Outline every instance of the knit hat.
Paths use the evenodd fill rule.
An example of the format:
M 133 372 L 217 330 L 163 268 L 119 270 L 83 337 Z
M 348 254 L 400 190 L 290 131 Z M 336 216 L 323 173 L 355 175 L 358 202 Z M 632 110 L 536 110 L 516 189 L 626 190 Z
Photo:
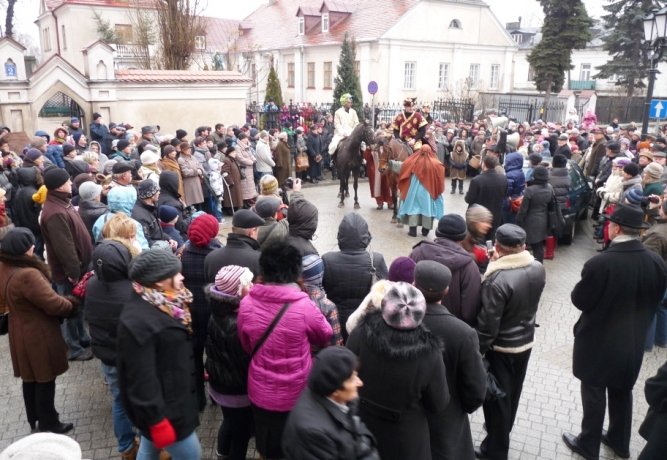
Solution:
M 78 144 L 83 133 L 80 131 L 78 131 L 72 134 L 72 138 L 76 145 L 77 144 Z
M 629 204 L 637 206 L 640 206 L 642 201 L 643 195 L 642 191 L 637 189 L 632 188 L 634 189 L 630 189 L 625 195 L 625 198 Z
M 277 192 L 279 185 L 277 180 L 274 176 L 270 175 L 264 175 L 260 180 L 260 195 L 273 195 Z
M 129 269 L 129 275 L 132 280 L 144 286 L 151 286 L 160 281 L 168 279 L 181 272 L 181 265 L 180 261 L 172 252 L 161 249 L 152 249 L 140 253 L 131 263 Z
M 35 148 L 30 148 L 26 153 L 24 157 L 24 158 L 33 162 L 40 158 L 43 155 L 41 151 Z
M 169 205 L 160 205 L 158 212 L 159 218 L 162 222 L 169 223 L 179 216 L 178 210 L 174 207 Z
M 443 237 L 455 241 L 461 241 L 467 236 L 467 228 L 465 220 L 459 214 L 448 214 L 440 218 L 436 231 L 436 237 Z
M 156 182 L 151 179 L 145 179 L 138 184 L 137 191 L 137 197 L 141 200 L 150 198 L 156 195 L 160 190 L 159 186 Z
M 543 166 L 538 166 L 534 168 L 533 176 L 532 180 L 534 183 L 543 184 L 547 183 L 549 178 L 549 173 L 547 169 Z
M 308 381 L 308 386 L 311 391 L 319 396 L 326 397 L 330 395 L 343 386 L 343 383 L 351 377 L 358 366 L 358 360 L 355 354 L 347 348 L 342 346 L 331 346 L 322 350 L 315 356 Z
M 216 275 L 213 288 L 219 292 L 233 296 L 239 296 L 242 287 L 249 286 L 252 282 L 254 276 L 250 269 L 236 265 L 229 265 L 221 268 Z
M 35 238 L 31 231 L 27 228 L 21 227 L 15 227 L 6 234 L 0 243 L 0 252 L 9 255 L 24 255 L 28 249 L 35 244 Z
M 70 179 L 70 175 L 68 174 L 66 170 L 56 167 L 47 170 L 44 174 L 44 184 L 50 192 L 62 186 Z
M 82 455 L 81 448 L 76 441 L 65 435 L 50 433 L 35 433 L 20 439 L 7 447 L 0 455 L 0 459 L 7 460 L 82 460 Z
M 254 207 L 255 211 L 259 217 L 266 219 L 275 215 L 282 202 L 279 198 L 272 196 L 268 196 L 258 199 Z
M 402 256 L 395 259 L 390 265 L 388 275 L 388 280 L 394 282 L 398 282 L 400 281 L 410 283 L 414 282 L 414 271 L 416 264 L 411 258 Z
M 86 181 L 79 186 L 78 191 L 79 196 L 81 201 L 90 201 L 92 200 L 101 194 L 103 187 L 92 181 Z
M 409 330 L 416 329 L 421 323 L 425 315 L 426 307 L 426 302 L 422 293 L 416 288 L 410 284 L 403 282 L 399 282 L 393 284 L 385 294 L 382 303 L 382 317 L 385 323 L 392 328 L 400 330 Z
M 517 225 L 513 224 L 502 224 L 497 230 L 495 235 L 497 242 L 504 246 L 512 247 L 524 244 L 526 239 L 526 232 L 522 228 Z
M 638 175 L 639 173 L 639 166 L 635 163 L 631 162 L 629 163 L 623 167 L 623 172 L 633 177 Z
M 185 130 L 181 129 L 177 129 L 176 132 L 176 138 L 180 140 L 186 137 L 188 133 Z
M 422 260 L 417 263 L 415 269 L 415 278 L 414 285 L 422 291 L 429 292 L 444 292 L 449 286 L 452 276 L 450 269 L 446 266 L 438 262 L 430 260 Z
M 199 247 L 206 247 L 209 243 L 219 232 L 219 224 L 216 218 L 209 214 L 203 214 L 192 221 L 188 229 L 188 237 L 191 243 Z
M 303 267 L 302 276 L 303 282 L 308 286 L 320 286 L 322 285 L 324 269 L 324 264 L 321 258 L 318 254 L 311 254 L 304 257 L 302 263 Z
M 644 174 L 653 179 L 661 179 L 663 172 L 664 174 L 664 170 L 663 166 L 656 163 L 649 163 L 644 169 Z
M 143 165 L 148 165 L 157 163 L 159 161 L 160 157 L 158 154 L 154 152 L 149 150 L 145 150 L 140 156 L 140 160 Z
M 567 163 L 567 159 L 564 155 L 558 154 L 553 157 L 552 162 L 552 166 L 555 168 L 561 168 L 566 167 Z
M 130 142 L 124 139 L 120 139 L 117 144 L 116 147 L 118 151 L 121 151 L 128 147 L 130 144 Z

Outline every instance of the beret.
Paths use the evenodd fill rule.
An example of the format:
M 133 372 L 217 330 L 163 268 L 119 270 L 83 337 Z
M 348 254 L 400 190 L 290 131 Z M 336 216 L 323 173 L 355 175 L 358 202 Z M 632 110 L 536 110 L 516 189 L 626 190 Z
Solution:
M 411 258 L 402 256 L 395 259 L 390 265 L 387 280 L 394 282 L 403 281 L 411 284 L 414 280 L 414 271 L 416 264 Z
M 178 274 L 181 270 L 181 265 L 180 261 L 172 252 L 161 249 L 151 249 L 141 253 L 130 263 L 129 273 L 130 279 L 144 286 L 151 286 L 160 281 L 168 279 Z
M 8 232 L 0 242 L 0 252 L 9 255 L 24 255 L 35 243 L 35 238 L 31 231 L 27 228 L 21 227 L 15 227 Z
M 133 170 L 133 166 L 129 163 L 124 161 L 117 161 L 114 165 L 113 163 L 112 172 L 114 174 L 121 174 Z
M 254 207 L 255 211 L 257 215 L 264 219 L 269 217 L 273 217 L 282 203 L 282 202 L 279 198 L 272 196 L 268 196 L 258 199 Z
M 232 221 L 232 226 L 238 228 L 249 229 L 259 227 L 265 224 L 264 220 L 258 215 L 250 210 L 246 209 L 241 209 L 234 214 Z
M 102 186 L 92 181 L 86 181 L 81 184 L 78 188 L 78 192 L 79 196 L 82 201 L 89 201 L 100 195 L 103 189 Z
M 33 162 L 40 158 L 43 155 L 41 151 L 35 148 L 31 148 L 25 153 L 25 158 Z
M 315 356 L 308 380 L 308 387 L 314 393 L 321 396 L 329 396 L 344 385 L 342 384 L 351 377 L 356 369 L 358 361 L 356 355 L 350 350 L 342 346 L 331 346 L 322 350 Z
M 151 150 L 144 150 L 144 152 L 140 155 L 140 159 L 141 163 L 145 165 L 148 164 L 153 164 L 157 163 L 160 159 L 160 156 L 155 152 Z
M 495 235 L 496 237 L 496 241 L 502 245 L 510 247 L 521 245 L 525 243 L 526 237 L 526 232 L 522 228 L 517 225 L 513 224 L 502 224 L 497 230 Z
M 397 282 L 390 286 L 386 292 L 382 302 L 381 313 L 384 321 L 390 328 L 401 330 L 412 330 L 417 328 L 421 323 L 425 315 L 426 309 L 426 302 L 422 293 L 412 285 L 404 282 Z
M 432 292 L 441 292 L 448 288 L 450 282 L 452 277 L 452 273 L 448 267 L 438 262 L 430 260 L 422 260 L 417 263 L 415 269 L 415 279 L 414 283 L 416 287 L 423 291 Z

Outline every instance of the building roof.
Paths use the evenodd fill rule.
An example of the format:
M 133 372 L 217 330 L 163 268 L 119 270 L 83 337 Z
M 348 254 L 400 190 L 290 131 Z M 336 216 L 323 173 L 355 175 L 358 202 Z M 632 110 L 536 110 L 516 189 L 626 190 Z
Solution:
M 15 40 L 11 37 L 3 36 L 5 37 L 0 37 L 0 43 L 6 42 L 21 51 L 25 51 L 27 49 L 22 44 Z
M 217 82 L 224 83 L 244 83 L 252 81 L 238 72 L 230 71 L 196 71 L 152 70 L 120 69 L 115 71 L 115 77 L 118 82 L 139 83 L 151 82 L 156 83 L 196 83 L 204 82 L 213 83 Z
M 209 17 L 202 17 L 205 22 L 206 42 L 206 50 L 212 52 L 217 52 L 226 53 L 231 45 L 236 39 L 239 33 L 239 29 L 240 21 L 228 19 Z
M 156 0 L 134 0 L 130 1 L 126 0 L 45 0 L 45 3 L 48 10 L 53 10 L 65 4 L 95 6 L 101 6 L 125 8 L 131 8 L 135 7 L 140 8 L 155 8 L 155 4 Z
M 237 42 L 237 50 L 242 51 L 251 51 L 259 49 L 281 49 L 302 46 L 341 43 L 346 32 L 359 41 L 376 40 L 392 28 L 403 15 L 421 0 L 368 0 L 358 1 L 353 8 L 350 3 L 339 0 L 281 0 L 271 4 L 263 5 L 241 22 L 245 28 Z M 338 22 L 331 22 L 329 33 L 322 33 L 318 27 L 304 35 L 298 35 L 298 21 L 297 12 L 310 13 L 314 10 L 318 11 L 325 6 L 331 12 L 351 13 Z

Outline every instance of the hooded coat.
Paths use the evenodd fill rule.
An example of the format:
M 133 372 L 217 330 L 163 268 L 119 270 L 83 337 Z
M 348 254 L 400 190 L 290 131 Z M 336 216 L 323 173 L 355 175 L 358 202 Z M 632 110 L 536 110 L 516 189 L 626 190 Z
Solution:
M 297 248 L 300 252 L 302 257 L 312 254 L 318 254 L 318 252 L 312 244 L 311 241 L 317 229 L 318 223 L 318 208 L 308 200 L 302 199 L 292 201 L 290 205 L 287 219 L 289 223 L 289 233 L 286 241 Z
M 506 211 L 510 210 L 509 204 L 510 200 L 514 199 L 522 195 L 526 186 L 525 176 L 523 170 L 523 155 L 518 152 L 514 152 L 507 155 L 504 162 L 505 175 L 507 180 L 508 185 L 506 197 L 507 199 L 503 203 L 503 210 Z
M 125 214 L 129 217 L 132 213 L 133 208 L 137 198 L 135 187 L 127 186 L 129 187 L 114 187 L 107 197 L 108 207 L 108 212 L 100 216 L 95 222 L 93 226 L 93 235 L 94 241 L 99 241 L 103 239 L 102 234 L 102 230 L 107 221 L 117 212 L 121 212 Z M 136 230 L 136 239 L 143 251 L 149 249 L 149 244 L 145 237 L 142 225 L 137 221 L 132 219 L 135 224 Z
M 340 251 L 323 254 L 324 270 L 323 286 L 328 298 L 335 303 L 338 309 L 340 324 L 345 325 L 348 318 L 356 309 L 370 291 L 373 281 L 370 253 L 368 247 L 371 241 L 371 235 L 366 221 L 359 215 L 355 213 L 348 213 L 344 217 L 339 226 L 337 238 Z M 372 261 L 377 279 L 385 279 L 389 273 L 383 256 L 378 252 L 373 251 Z M 347 339 L 347 331 L 343 331 L 343 336 Z
M 454 241 L 443 237 L 436 237 L 435 241 L 424 240 L 413 247 L 410 258 L 417 262 L 424 260 L 431 260 L 442 264 L 450 269 L 452 276 L 447 294 L 443 297 L 442 302 L 453 315 L 474 327 L 480 305 L 480 299 L 481 277 L 475 259 L 461 245 Z
M 436 337 L 422 325 L 413 330 L 398 331 L 389 327 L 382 318 L 380 310 L 366 315 L 359 326 L 353 330 L 346 346 L 357 355 L 362 365 L 357 373 L 364 384 L 360 389 L 360 416 L 378 442 L 378 449 L 381 460 L 431 460 L 427 413 L 440 413 L 446 408 L 450 398 L 440 344 Z
M 160 193 L 158 200 L 158 207 L 164 205 L 168 205 L 176 208 L 179 217 L 175 226 L 180 233 L 183 239 L 187 239 L 187 232 L 189 223 L 184 216 L 184 204 L 181 200 L 181 196 L 179 192 L 179 177 L 178 173 L 171 171 L 163 171 L 160 175 L 159 179 Z
M 516 223 L 524 229 L 526 233 L 526 244 L 535 244 L 544 241 L 550 234 L 548 215 L 550 205 L 554 196 L 554 191 L 549 183 L 536 183 L 526 188 L 523 200 L 517 216 Z

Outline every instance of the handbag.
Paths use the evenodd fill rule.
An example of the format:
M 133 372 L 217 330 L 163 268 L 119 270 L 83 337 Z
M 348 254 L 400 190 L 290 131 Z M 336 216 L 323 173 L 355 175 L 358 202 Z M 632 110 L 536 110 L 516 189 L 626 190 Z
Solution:
M 481 156 L 479 155 L 473 155 L 470 159 L 468 164 L 471 168 L 475 169 L 479 169 L 481 166 Z
M 552 198 L 548 208 L 548 228 L 554 236 L 559 237 L 562 235 L 563 230 L 565 226 L 565 220 L 562 214 L 559 203 L 558 203 L 554 193 L 552 193 Z
M 7 335 L 9 328 L 9 303 L 7 293 L 9 284 L 14 275 L 16 272 L 15 270 L 9 277 L 6 284 L 3 301 L 3 305 L 2 306 L 5 311 L 0 315 L 0 335 Z
M 523 195 L 522 195 L 515 198 L 514 199 L 510 198 L 510 208 L 512 213 L 517 214 L 519 211 L 524 198 Z
M 277 325 L 284 314 L 289 307 L 290 303 L 285 303 L 272 322 L 259 340 L 256 344 L 252 351 L 250 355 L 250 359 L 251 361 L 259 349 L 260 349 L 271 333 Z
M 295 160 L 295 164 L 297 172 L 301 172 L 306 171 L 309 167 L 309 162 L 308 155 L 304 152 L 300 152 L 296 155 Z
M 94 273 L 92 270 L 85 273 L 84 274 L 72 289 L 72 294 L 80 299 L 84 299 L 85 297 L 87 285 L 90 279 Z

